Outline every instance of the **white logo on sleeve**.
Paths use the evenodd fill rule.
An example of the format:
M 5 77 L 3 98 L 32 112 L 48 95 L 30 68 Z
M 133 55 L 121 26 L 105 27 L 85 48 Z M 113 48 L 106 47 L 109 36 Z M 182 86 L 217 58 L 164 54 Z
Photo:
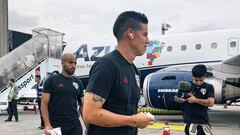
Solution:
M 204 95 L 205 95 L 207 91 L 206 88 L 203 88 L 199 91 Z
M 73 86 L 77 89 L 75 90 L 78 90 L 79 86 L 76 82 L 73 82 Z

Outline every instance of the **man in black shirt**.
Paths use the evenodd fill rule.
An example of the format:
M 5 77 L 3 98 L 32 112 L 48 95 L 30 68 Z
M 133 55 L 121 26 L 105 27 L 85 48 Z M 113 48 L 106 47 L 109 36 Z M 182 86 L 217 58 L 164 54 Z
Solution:
M 39 75 L 35 75 L 35 82 L 36 82 L 35 86 L 34 86 L 37 91 L 37 101 L 40 115 L 41 123 L 39 129 L 44 129 L 44 124 L 41 111 L 41 101 L 42 97 L 43 85 L 43 81 L 41 81 L 41 76 Z
M 70 54 L 64 54 L 61 61 L 62 67 L 62 73 L 58 75 L 50 77 L 45 81 L 44 88 L 42 95 L 42 105 L 41 109 L 43 118 L 44 119 L 45 129 L 45 135 L 49 135 L 48 130 L 51 130 L 53 128 L 61 127 L 62 135 L 82 135 L 82 127 L 79 120 L 79 115 L 82 115 L 83 86 L 81 82 L 73 76 L 76 66 L 76 59 L 74 55 Z M 79 106 L 79 112 L 77 111 L 78 105 L 77 107 L 77 102 Z
M 209 107 L 213 106 L 215 101 L 214 96 L 214 88 L 211 84 L 204 82 L 205 77 L 207 72 L 207 69 L 205 65 L 195 65 L 192 70 L 193 80 L 191 83 L 191 90 L 188 94 L 190 97 L 186 99 L 179 98 L 175 97 L 175 101 L 184 104 L 183 109 L 183 113 L 184 123 L 186 123 L 185 130 L 185 135 L 189 135 L 191 130 L 193 133 L 196 128 L 197 134 L 198 135 L 205 135 L 203 127 L 205 124 L 206 126 L 210 125 L 207 111 Z
M 126 11 L 119 15 L 114 25 L 113 29 L 114 35 L 117 39 L 118 45 L 116 50 L 106 55 L 95 62 L 90 71 L 89 80 L 84 99 L 83 117 L 86 122 L 89 123 L 88 131 L 88 135 L 137 135 L 137 128 L 144 128 L 153 123 L 153 119 L 149 118 L 145 113 L 137 113 L 137 107 L 140 96 L 140 86 L 139 72 L 133 63 L 134 57 L 143 55 L 149 42 L 148 35 L 148 19 L 144 14 L 132 11 Z

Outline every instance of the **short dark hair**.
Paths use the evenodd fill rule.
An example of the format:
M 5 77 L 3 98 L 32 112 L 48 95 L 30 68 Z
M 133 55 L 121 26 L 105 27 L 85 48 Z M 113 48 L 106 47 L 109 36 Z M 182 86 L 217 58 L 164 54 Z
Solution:
M 125 32 L 129 29 L 127 28 L 131 28 L 135 31 L 137 31 L 141 29 L 141 23 L 146 24 L 148 24 L 148 20 L 146 16 L 145 15 L 145 14 L 133 11 L 126 11 L 122 13 L 121 13 L 116 20 L 113 27 L 113 33 L 115 37 L 116 37 L 118 41 L 122 39 L 124 32 Z
M 200 78 L 201 77 L 205 77 L 207 72 L 207 69 L 205 65 L 201 64 L 197 65 L 192 68 L 192 73 L 193 77 Z
M 35 78 L 37 78 L 41 79 L 41 76 L 39 75 L 35 75 Z
M 10 81 L 14 83 L 15 81 L 15 79 L 9 79 Z

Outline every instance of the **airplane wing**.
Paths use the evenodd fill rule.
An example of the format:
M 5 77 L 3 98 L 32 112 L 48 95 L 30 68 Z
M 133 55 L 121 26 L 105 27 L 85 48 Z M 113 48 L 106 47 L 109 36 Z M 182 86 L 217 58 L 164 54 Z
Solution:
M 225 64 L 236 66 L 240 66 L 240 54 L 237 55 L 231 58 L 224 61 L 222 62 Z

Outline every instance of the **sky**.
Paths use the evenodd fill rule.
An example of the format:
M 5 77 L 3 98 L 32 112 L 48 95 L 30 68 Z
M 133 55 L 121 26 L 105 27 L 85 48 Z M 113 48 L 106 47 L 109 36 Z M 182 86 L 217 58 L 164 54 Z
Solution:
M 172 28 L 167 31 L 166 34 L 170 34 L 191 32 L 224 29 L 240 28 L 240 18 L 238 14 L 240 11 L 240 0 L 8 0 L 9 29 L 27 33 L 31 33 L 32 29 L 40 27 L 50 28 L 65 33 L 64 40 L 68 44 L 80 44 L 93 41 L 115 40 L 115 39 L 112 33 L 112 28 L 115 20 L 122 11 L 132 10 L 143 13 L 148 17 L 149 21 L 148 28 L 149 26 L 149 39 L 157 39 L 161 34 L 161 24 L 165 22 L 171 25 Z

